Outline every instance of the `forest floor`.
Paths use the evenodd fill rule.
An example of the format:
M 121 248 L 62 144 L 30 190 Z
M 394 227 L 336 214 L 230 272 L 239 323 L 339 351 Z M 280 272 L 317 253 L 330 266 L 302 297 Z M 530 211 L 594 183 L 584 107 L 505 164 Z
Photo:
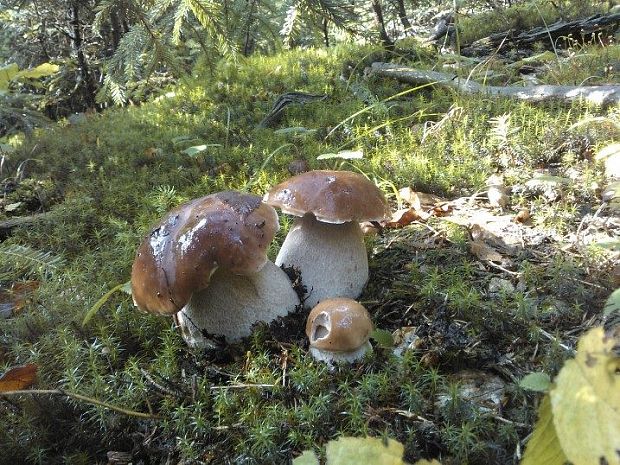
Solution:
M 536 104 L 425 86 L 419 89 L 363 72 L 374 60 L 454 71 L 503 85 L 523 85 L 516 54 L 466 61 L 453 54 L 438 54 L 436 47 L 403 41 L 393 52 L 357 47 L 296 51 L 196 67 L 196 76 L 143 106 L 111 110 L 42 130 L 28 140 L 14 140 L 0 167 L 0 222 L 33 216 L 4 234 L 0 247 L 0 373 L 27 363 L 37 368 L 36 389 L 60 389 L 122 408 L 124 412 L 69 396 L 23 395 L 0 400 L 1 463 L 105 463 L 109 452 L 124 452 L 135 463 L 287 463 L 306 449 L 321 450 L 327 441 L 342 435 L 390 437 L 404 444 L 406 461 L 433 458 L 445 463 L 518 463 L 534 425 L 541 395 L 518 384 L 527 373 L 542 372 L 552 378 L 575 352 L 576 340 L 590 328 L 606 323 L 603 308 L 608 295 L 620 285 L 618 199 L 620 112 L 617 107 L 599 108 L 578 101 Z M 359 363 L 330 370 L 307 355 L 304 310 L 269 325 L 259 324 L 248 340 L 203 351 L 187 349 L 171 318 L 140 314 L 123 291 L 109 295 L 93 319 L 83 327 L 83 318 L 107 291 L 128 281 L 136 246 L 163 214 L 184 201 L 221 190 L 244 190 L 260 195 L 290 175 L 290 165 L 303 159 L 310 169 L 345 169 L 361 172 L 378 185 L 388 198 L 395 217 L 366 234 L 371 277 L 360 299 L 383 335 L 374 341 L 375 350 Z M 530 51 L 526 62 L 541 83 L 618 83 L 618 71 L 609 65 L 620 53 L 617 44 L 574 44 L 553 54 Z M 259 125 L 280 95 L 292 91 L 327 95 L 323 100 L 288 106 L 279 121 L 266 128 Z M 269 251 L 273 259 L 292 221 L 280 214 L 281 229 Z

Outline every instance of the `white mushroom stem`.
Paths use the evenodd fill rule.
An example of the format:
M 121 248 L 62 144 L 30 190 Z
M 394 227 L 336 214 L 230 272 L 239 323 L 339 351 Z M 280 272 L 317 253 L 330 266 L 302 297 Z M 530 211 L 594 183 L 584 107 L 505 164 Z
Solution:
M 191 348 L 206 348 L 209 344 L 203 333 L 225 336 L 227 342 L 234 342 L 250 335 L 252 325 L 258 321 L 270 322 L 293 311 L 300 304 L 298 296 L 293 289 L 287 275 L 269 260 L 258 273 L 245 276 L 233 274 L 219 267 L 212 276 L 208 287 L 204 290 L 193 294 L 189 302 L 176 316 L 184 339 Z
M 333 365 L 339 362 L 345 362 L 352 363 L 363 358 L 366 353 L 372 351 L 372 345 L 368 341 L 355 350 L 346 352 L 342 351 L 330 351 L 323 349 L 319 349 L 315 347 L 310 347 L 309 351 L 313 358 L 331 365 Z
M 324 299 L 335 297 L 346 297 L 354 299 L 359 297 L 368 279 L 368 260 L 362 232 L 358 222 L 348 222 L 340 224 L 332 224 L 317 221 L 313 215 L 307 215 L 296 219 L 285 240 L 275 261 L 278 266 L 295 267 L 301 272 L 301 281 L 307 288 L 307 298 L 304 303 L 305 307 L 311 308 Z

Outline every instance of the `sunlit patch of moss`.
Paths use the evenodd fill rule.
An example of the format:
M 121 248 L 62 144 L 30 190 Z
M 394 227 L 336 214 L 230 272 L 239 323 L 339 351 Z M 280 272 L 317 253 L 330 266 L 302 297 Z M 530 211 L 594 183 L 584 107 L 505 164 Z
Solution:
M 341 46 L 329 50 L 292 50 L 275 56 L 240 58 L 238 62 L 222 62 L 212 69 L 197 65 L 194 78 L 174 88 L 173 94 L 126 110 L 112 109 L 80 126 L 57 127 L 18 147 L 9 161 L 11 170 L 29 156 L 45 161 L 30 165 L 29 176 L 51 182 L 60 194 L 41 221 L 16 231 L 6 244 L 23 244 L 64 258 L 54 273 L 40 270 L 12 271 L 11 280 L 35 278 L 43 282 L 20 315 L 1 321 L 2 367 L 31 362 L 40 365 L 39 387 L 70 389 L 127 408 L 161 415 L 160 421 L 130 419 L 104 409 L 58 397 L 20 400 L 23 412 L 1 404 L 0 439 L 16 462 L 49 463 L 60 455 L 103 461 L 105 450 L 135 450 L 136 460 L 230 460 L 251 463 L 284 463 L 302 450 L 321 447 L 326 441 L 344 434 L 397 437 L 406 444 L 408 457 L 453 455 L 455 462 L 511 463 L 515 442 L 524 438 L 534 415 L 534 399 L 515 388 L 508 392 L 503 417 L 513 424 L 474 414 L 447 375 L 461 367 L 533 367 L 555 370 L 567 355 L 561 331 L 578 323 L 598 296 L 585 281 L 580 261 L 556 259 L 543 268 L 535 256 L 512 267 L 518 291 L 491 298 L 488 294 L 489 276 L 506 277 L 502 271 L 480 263 L 468 250 L 468 229 L 437 219 L 367 238 L 371 276 L 363 295 L 376 326 L 389 332 L 408 325 L 419 339 L 399 357 L 380 346 L 360 363 L 331 369 L 307 355 L 305 343 L 274 336 L 267 325 L 257 325 L 251 337 L 223 353 L 188 350 L 170 318 L 141 314 L 126 293 L 114 294 L 86 327 L 80 325 L 85 312 L 109 289 L 127 281 L 137 245 L 164 213 L 188 199 L 231 188 L 260 194 L 289 176 L 288 163 L 304 158 L 312 168 L 359 170 L 380 185 L 395 207 L 397 189 L 406 186 L 452 198 L 484 190 L 487 176 L 503 170 L 509 183 L 524 183 L 538 165 L 554 161 L 566 172 L 577 163 L 588 192 L 569 187 L 566 200 L 549 204 L 524 196 L 513 201 L 533 207 L 534 222 L 566 233 L 581 219 L 571 203 L 595 201 L 600 172 L 576 144 L 556 151 L 568 132 L 578 139 L 592 134 L 598 145 L 615 134 L 594 124 L 570 129 L 577 120 L 605 113 L 579 104 L 538 106 L 427 89 L 387 99 L 409 89 L 391 80 L 363 79 L 362 70 L 374 60 L 410 60 L 410 54 L 393 55 L 372 49 Z M 329 95 L 325 100 L 287 108 L 277 128 L 257 128 L 280 94 L 296 91 Z M 511 128 L 502 144 L 493 136 L 491 119 L 510 113 Z M 317 160 L 317 155 L 358 148 L 365 154 L 361 160 Z M 268 252 L 273 260 L 294 218 L 280 214 L 281 228 Z M 274 129 L 300 126 L 317 131 L 303 139 L 276 133 Z M 463 110 L 442 129 L 430 130 L 454 106 Z M 437 409 L 437 395 L 449 393 L 450 407 Z M 196 157 L 184 152 L 189 146 L 211 145 Z M 425 247 L 417 246 L 431 230 L 436 240 Z M 369 100 L 364 102 L 353 91 L 356 83 Z M 53 449 L 71 435 L 65 451 Z M 291 316 L 302 329 L 304 314 Z

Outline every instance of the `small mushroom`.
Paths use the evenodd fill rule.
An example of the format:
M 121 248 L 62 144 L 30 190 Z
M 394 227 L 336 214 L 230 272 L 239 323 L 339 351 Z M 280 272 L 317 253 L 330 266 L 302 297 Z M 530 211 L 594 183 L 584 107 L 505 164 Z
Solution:
M 267 259 L 266 251 L 279 226 L 276 211 L 271 207 L 262 203 L 260 197 L 228 190 L 189 201 L 167 214 L 145 239 L 139 248 L 132 269 L 131 284 L 134 303 L 140 309 L 151 313 L 176 316 L 186 342 L 193 347 L 205 347 L 208 341 L 204 334 L 223 335 L 229 341 L 235 341 L 250 334 L 251 326 L 257 321 L 270 321 L 295 309 L 300 302 L 285 273 Z
M 373 327 L 370 317 L 365 307 L 352 299 L 344 298 L 331 298 L 323 301 L 313 308 L 308 317 L 306 325 L 306 334 L 310 342 L 310 353 L 317 360 L 332 364 L 340 361 L 353 362 L 362 358 L 365 353 L 372 350 L 369 340 Z
M 359 174 L 347 171 L 314 170 L 292 177 L 271 189 L 264 199 L 267 204 L 280 208 L 284 213 L 298 216 L 291 228 L 275 261 L 278 266 L 294 267 L 300 270 L 302 282 L 309 292 L 304 304 L 310 308 L 326 298 L 337 297 L 358 298 L 368 278 L 368 260 L 362 231 L 359 224 L 363 221 L 379 221 L 389 217 L 388 204 L 381 190 L 365 177 Z

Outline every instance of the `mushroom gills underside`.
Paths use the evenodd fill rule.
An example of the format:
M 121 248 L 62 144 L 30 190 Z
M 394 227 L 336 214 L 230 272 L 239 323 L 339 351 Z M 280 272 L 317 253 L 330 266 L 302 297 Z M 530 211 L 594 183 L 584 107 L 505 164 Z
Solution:
M 307 297 L 304 303 L 305 307 L 312 308 L 319 302 L 328 298 L 339 297 L 358 298 L 368 279 L 368 260 L 362 232 L 357 222 L 334 224 L 319 222 L 311 214 L 296 219 L 285 240 L 275 261 L 276 265 L 292 266 L 300 270 L 302 283 L 307 289 Z
M 221 335 L 225 337 L 227 342 L 235 342 L 250 335 L 252 325 L 258 321 L 270 322 L 295 310 L 300 302 L 286 274 L 272 262 L 268 261 L 258 273 L 245 276 L 236 275 L 220 268 L 212 275 L 209 285 L 205 290 L 194 293 L 187 305 L 176 316 L 184 339 L 190 347 L 204 348 L 210 345 L 206 334 Z

